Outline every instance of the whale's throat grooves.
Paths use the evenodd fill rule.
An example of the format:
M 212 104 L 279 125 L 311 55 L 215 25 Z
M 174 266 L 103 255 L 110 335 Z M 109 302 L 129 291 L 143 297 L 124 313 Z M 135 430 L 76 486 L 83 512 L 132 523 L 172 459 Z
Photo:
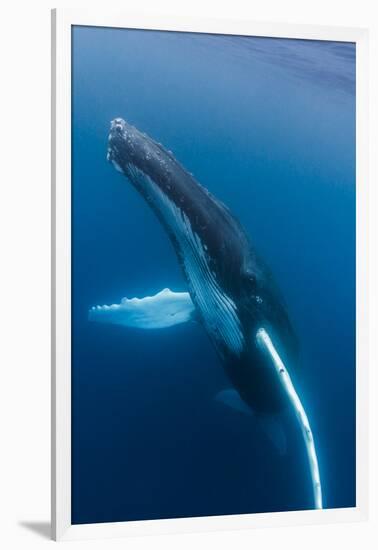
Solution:
M 229 351 L 238 356 L 242 353 L 244 345 L 244 338 L 238 315 L 236 303 L 222 289 L 217 281 L 215 272 L 211 271 L 207 247 L 202 241 L 199 235 L 194 231 L 188 216 L 177 204 L 166 195 L 154 180 L 133 164 L 127 166 L 125 174 L 144 197 L 156 213 L 166 228 L 173 242 L 186 278 L 188 282 L 189 290 L 193 301 L 196 305 L 207 332 L 221 354 L 225 353 L 225 346 Z

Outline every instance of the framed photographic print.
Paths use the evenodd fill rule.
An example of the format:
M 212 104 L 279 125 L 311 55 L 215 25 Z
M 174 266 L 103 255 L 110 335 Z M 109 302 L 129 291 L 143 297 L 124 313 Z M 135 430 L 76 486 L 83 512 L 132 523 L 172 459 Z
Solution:
M 367 57 L 367 31 L 355 29 L 213 20 L 163 19 L 108 12 L 53 11 L 53 366 L 52 523 L 55 540 L 140 534 L 354 520 L 365 518 L 367 503 Z

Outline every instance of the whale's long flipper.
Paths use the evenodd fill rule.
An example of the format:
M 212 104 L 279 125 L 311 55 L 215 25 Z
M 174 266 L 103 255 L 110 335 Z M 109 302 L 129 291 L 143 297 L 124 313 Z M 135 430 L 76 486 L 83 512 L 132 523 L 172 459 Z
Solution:
M 92 307 L 89 311 L 88 315 L 89 321 L 95 321 L 145 329 L 157 329 L 164 328 L 187 322 L 194 318 L 195 307 L 188 292 L 172 292 L 168 287 L 155 295 L 142 298 L 123 298 L 120 304 L 97 306 Z
M 314 440 L 308 418 L 298 395 L 296 392 L 288 371 L 281 359 L 269 335 L 264 328 L 262 328 L 257 331 L 256 337 L 257 343 L 263 351 L 269 355 L 282 385 L 293 407 L 301 429 L 305 444 L 309 463 L 312 482 L 315 506 L 316 509 L 322 509 L 322 494 L 320 476 Z

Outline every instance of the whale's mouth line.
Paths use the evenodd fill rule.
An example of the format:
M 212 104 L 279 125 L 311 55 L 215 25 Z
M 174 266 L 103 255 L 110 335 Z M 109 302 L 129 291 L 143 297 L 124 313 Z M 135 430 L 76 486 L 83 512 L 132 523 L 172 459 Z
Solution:
M 121 166 L 117 160 L 120 155 L 117 147 L 113 144 L 109 144 L 106 156 L 106 160 L 111 164 L 112 164 L 115 170 L 127 177 L 131 180 L 130 171 L 131 167 L 133 166 L 136 168 L 135 164 L 130 161 L 126 163 L 125 167 Z

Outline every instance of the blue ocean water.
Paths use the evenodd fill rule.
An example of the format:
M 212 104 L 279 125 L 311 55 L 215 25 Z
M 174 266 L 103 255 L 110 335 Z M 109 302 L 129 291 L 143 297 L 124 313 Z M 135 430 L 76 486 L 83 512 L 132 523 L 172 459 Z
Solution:
M 170 242 L 152 211 L 121 174 L 105 160 L 110 119 L 120 116 L 171 150 L 178 160 L 239 218 L 258 251 L 270 266 L 286 301 L 300 344 L 300 379 L 298 388 L 314 431 L 326 508 L 355 507 L 355 44 L 83 27 L 73 27 L 72 207 L 73 284 L 72 376 L 72 523 L 84 523 L 308 509 L 313 507 L 310 479 L 302 438 L 296 425 L 287 425 L 288 452 L 281 457 L 249 416 L 233 411 L 213 399 L 217 392 L 230 386 L 219 361 L 203 329 L 196 322 L 154 332 L 88 322 L 87 312 L 92 305 L 116 303 L 123 297 L 152 295 L 164 288 L 187 290 Z

